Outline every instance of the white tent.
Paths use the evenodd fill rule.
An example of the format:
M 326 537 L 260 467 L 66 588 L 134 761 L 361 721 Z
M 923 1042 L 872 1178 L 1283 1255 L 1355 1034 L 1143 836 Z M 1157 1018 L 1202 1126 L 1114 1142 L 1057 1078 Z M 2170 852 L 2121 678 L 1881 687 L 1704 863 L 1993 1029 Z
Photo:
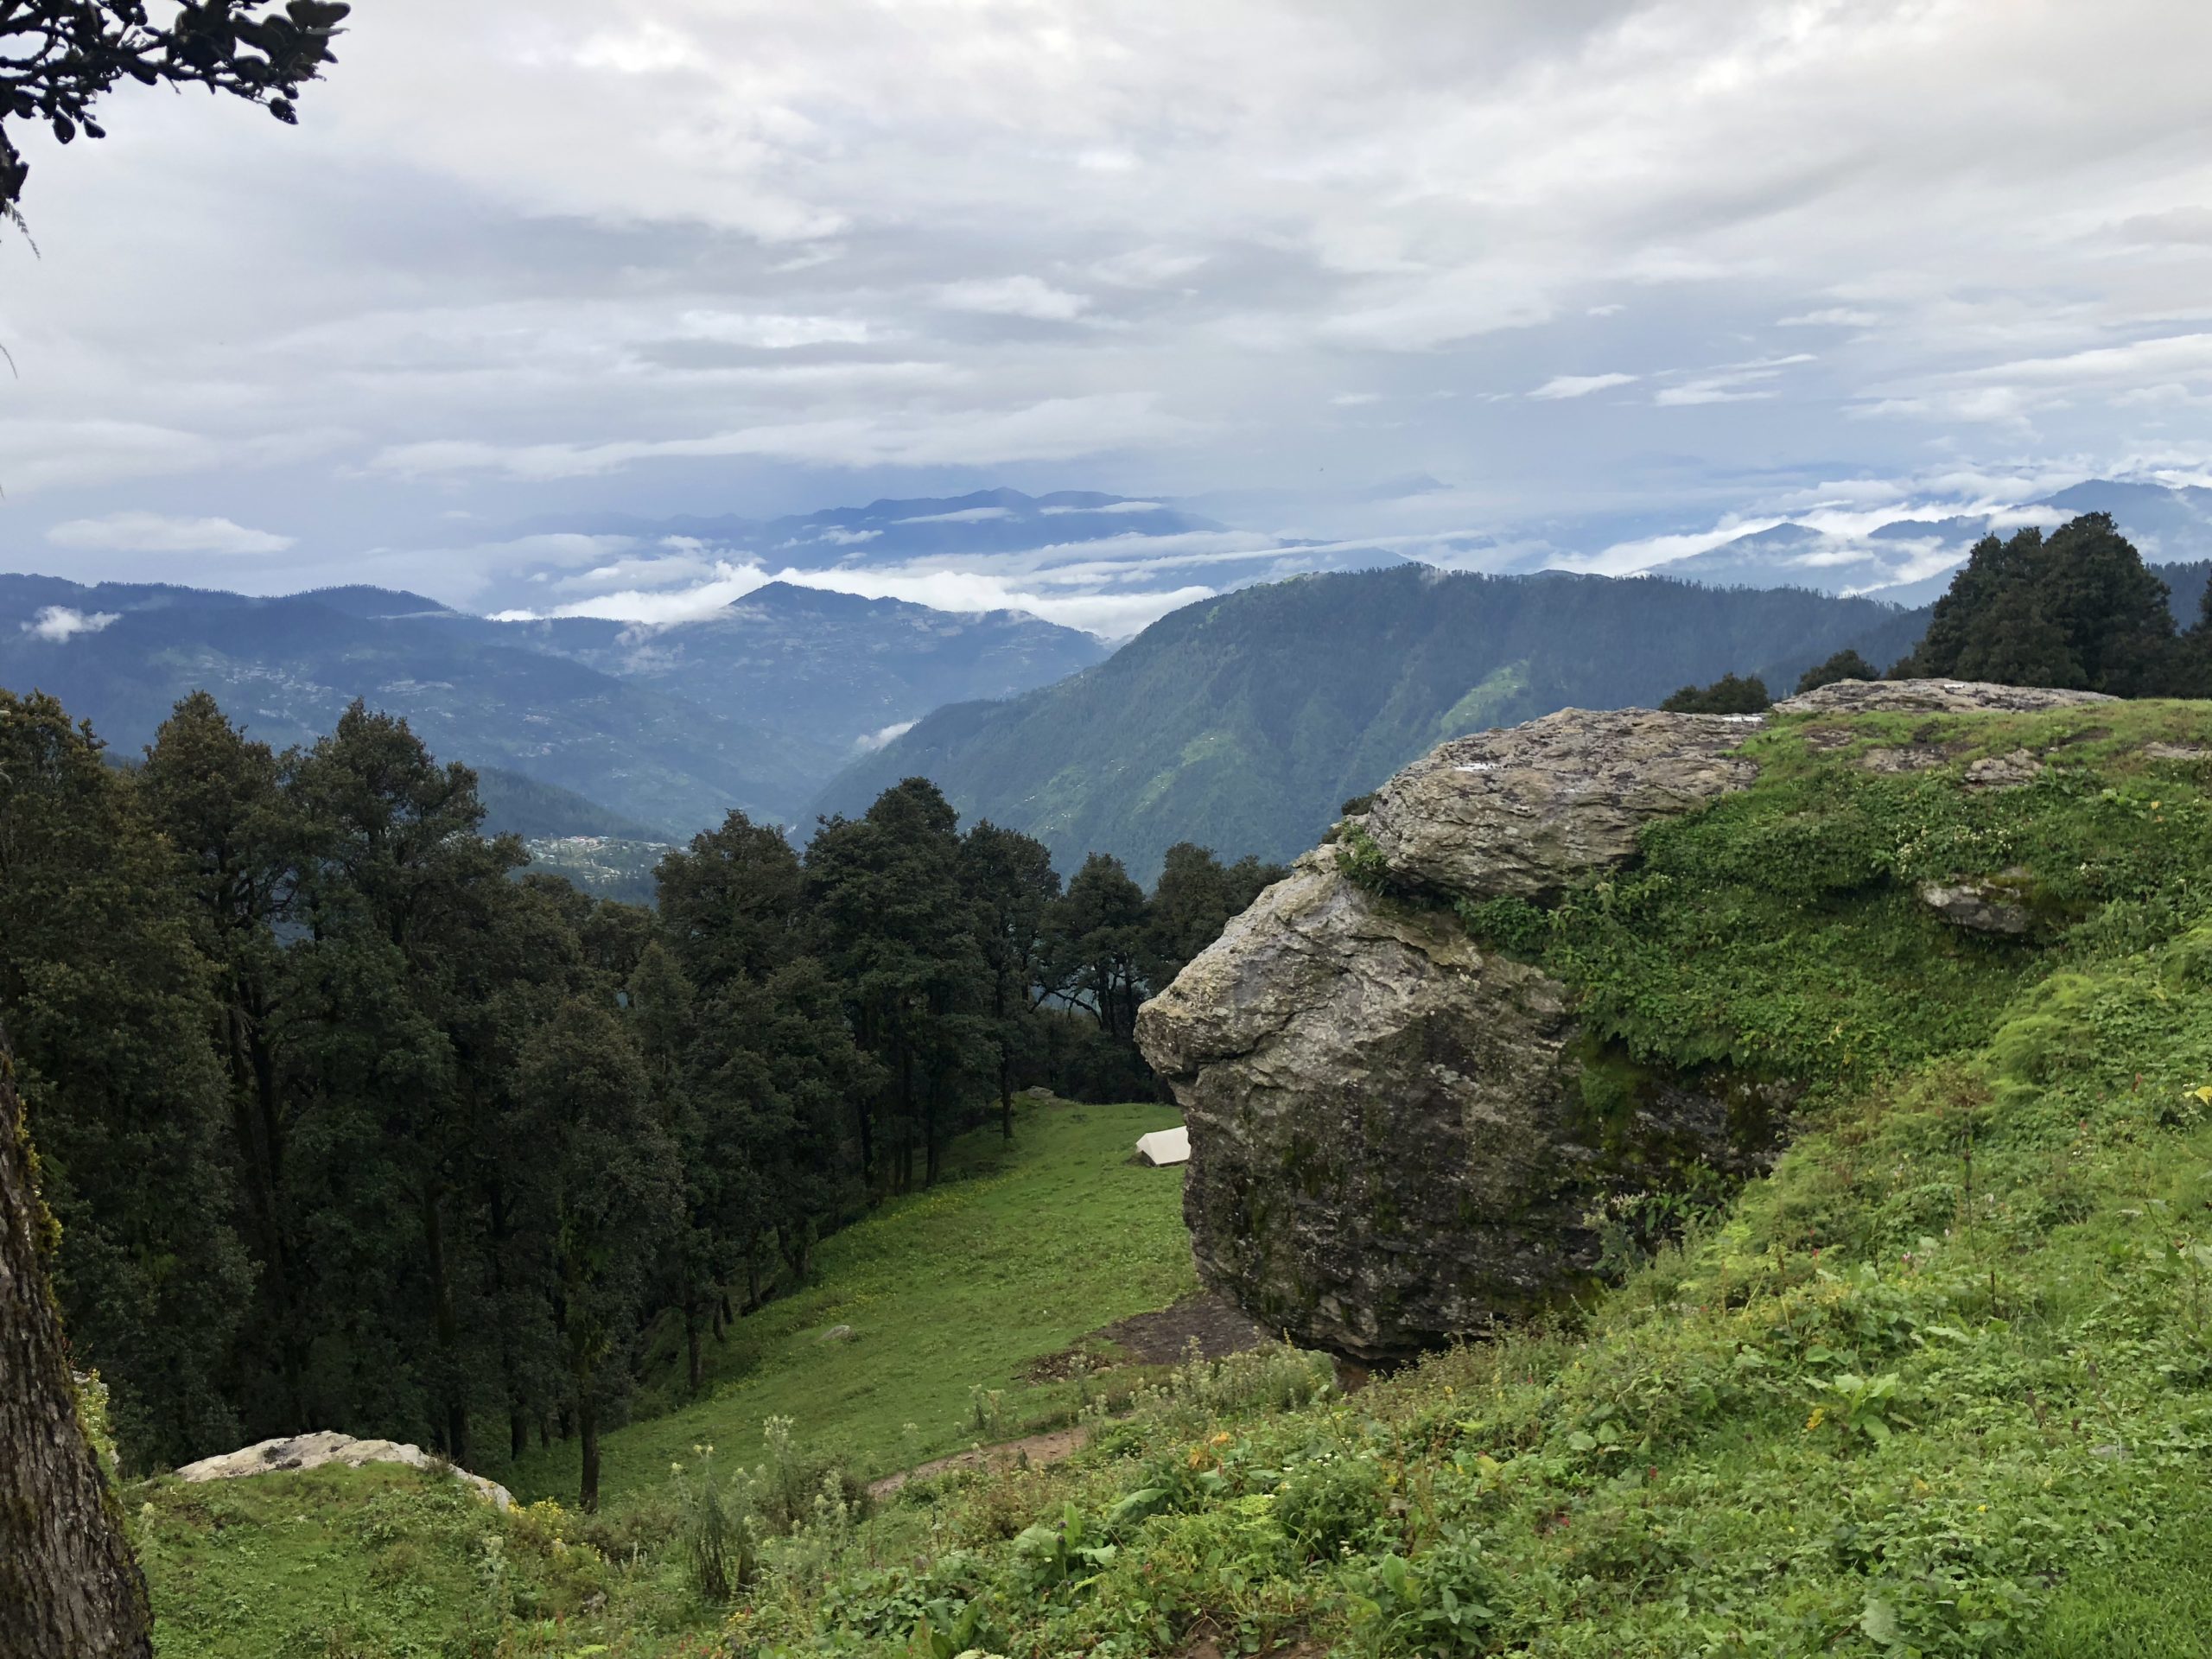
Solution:
M 1191 1157 L 1187 1127 L 1179 1126 L 1173 1128 L 1156 1131 L 1140 1136 L 1135 1143 L 1137 1156 L 1144 1163 L 1156 1166 L 1185 1164 Z

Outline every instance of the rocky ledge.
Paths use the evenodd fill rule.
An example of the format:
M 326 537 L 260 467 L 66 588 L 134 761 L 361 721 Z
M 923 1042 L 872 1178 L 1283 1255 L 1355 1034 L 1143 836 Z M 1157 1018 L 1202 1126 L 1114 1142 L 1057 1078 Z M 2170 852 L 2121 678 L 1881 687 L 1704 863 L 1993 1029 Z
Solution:
M 1376 885 L 1434 899 L 1545 896 L 1632 857 L 1642 826 L 1749 785 L 1756 767 L 1736 750 L 1761 718 L 1573 710 L 1448 742 L 1378 790 L 1368 813 L 1343 825 L 1344 843 L 1307 855 L 1138 1014 L 1138 1043 L 1182 1104 L 1192 1141 L 1185 1202 L 1199 1274 L 1274 1331 L 1366 1362 L 1399 1358 L 1542 1305 L 1591 1281 L 1601 1251 L 1589 1214 L 1648 1169 L 1702 1163 L 1740 1176 L 1768 1163 L 1778 1147 L 1787 1089 L 1644 1090 L 1630 1122 L 1599 1129 L 1581 1106 L 1583 1053 L 1567 989 L 1535 968 L 1478 949 L 1447 909 L 1376 896 Z M 1784 714 L 2037 709 L 2100 700 L 2090 694 L 1921 681 L 1840 683 L 1777 705 Z

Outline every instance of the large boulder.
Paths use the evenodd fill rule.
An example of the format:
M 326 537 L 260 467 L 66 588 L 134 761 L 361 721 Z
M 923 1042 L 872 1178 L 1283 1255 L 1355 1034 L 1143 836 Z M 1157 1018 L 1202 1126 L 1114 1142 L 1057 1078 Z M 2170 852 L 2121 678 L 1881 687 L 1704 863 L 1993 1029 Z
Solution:
M 1784 1126 L 1787 1086 L 1649 1076 L 1585 1044 L 1567 989 L 1534 967 L 1477 949 L 1445 901 L 1456 897 L 1545 896 L 1634 857 L 1641 828 L 1749 785 L 1757 768 L 1737 750 L 1761 718 L 1566 710 L 1518 728 L 1453 740 L 1390 780 L 1332 845 L 1308 855 L 1139 1013 L 1137 1041 L 1184 1109 L 1192 1147 L 1184 1201 L 1200 1275 L 1274 1331 L 1365 1361 L 1400 1358 L 1551 1301 L 1592 1281 L 1602 1252 L 1598 1216 L 1621 1193 L 1657 1186 L 1694 1163 L 1745 1174 L 1770 1160 Z M 1936 682 L 1841 683 L 1778 705 L 1783 712 L 1819 715 L 2041 709 L 2098 700 L 2090 695 Z
M 1450 911 L 1370 890 L 1344 870 L 1379 854 L 1395 887 L 1472 896 L 1546 893 L 1633 855 L 1638 827 L 1749 783 L 1753 766 L 1733 753 L 1758 719 L 1572 710 L 1447 744 L 1383 787 L 1345 845 L 1306 855 L 1139 1014 L 1138 1042 L 1183 1105 L 1193 1147 L 1184 1198 L 1200 1274 L 1275 1330 L 1364 1361 L 1395 1359 L 1541 1305 L 1591 1280 L 1602 1249 L 1589 1215 L 1635 1171 L 1699 1162 L 1741 1171 L 1758 1163 L 1771 1138 L 1743 1124 L 1769 1103 L 1656 1085 L 1636 1089 L 1626 1113 L 1592 1111 L 1580 1084 L 1580 1033 L 1565 988 L 1535 968 L 1476 948 Z
M 1758 715 L 1675 715 L 1647 710 L 1590 711 L 1567 709 L 1520 726 L 1453 740 L 1398 774 L 1376 792 L 1363 827 L 1397 883 L 1468 897 L 1535 896 L 1560 889 L 1593 869 L 1632 855 L 1639 828 L 1652 817 L 1688 810 L 1751 780 L 1755 768 L 1734 752 L 1763 720 Z

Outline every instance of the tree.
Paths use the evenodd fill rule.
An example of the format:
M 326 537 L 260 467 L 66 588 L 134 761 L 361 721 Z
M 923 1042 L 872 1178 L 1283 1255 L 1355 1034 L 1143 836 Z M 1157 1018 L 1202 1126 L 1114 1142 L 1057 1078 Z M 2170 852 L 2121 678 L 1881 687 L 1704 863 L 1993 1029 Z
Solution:
M 680 1200 L 672 1148 L 652 1114 L 646 1069 L 616 1017 L 598 1001 L 571 1000 L 531 1038 L 522 1059 L 522 1087 L 530 1105 L 529 1125 L 541 1151 L 533 1196 L 552 1259 L 556 1325 L 570 1382 L 582 1452 L 580 1507 L 595 1510 L 599 1496 L 601 1425 L 629 1381 L 628 1342 L 641 1317 L 652 1268 Z
M 1819 664 L 1805 671 L 1796 684 L 1796 694 L 1801 696 L 1823 686 L 1847 681 L 1878 681 L 1882 677 L 1880 671 L 1865 659 L 1856 649 L 1847 647 Z
M 459 764 L 438 765 L 403 720 L 369 712 L 358 701 L 297 765 L 292 790 L 311 849 L 302 881 L 302 923 L 311 938 L 295 952 L 314 1024 L 309 1063 L 320 1081 L 318 1225 L 326 1236 L 326 1269 L 383 1294 L 377 1317 L 360 1324 L 389 1351 L 375 1363 L 376 1387 L 392 1390 L 418 1378 L 431 1395 L 429 1422 L 437 1444 L 455 1462 L 469 1461 L 470 1375 L 487 1332 L 463 1307 L 473 1285 L 477 1160 L 500 1114 L 502 1054 L 496 1042 L 461 1040 L 501 976 L 481 955 L 501 949 L 495 934 L 516 893 L 507 874 L 525 861 L 519 841 L 482 839 L 474 774 Z M 510 975 L 527 961 L 508 955 Z M 357 1369 L 366 1356 L 349 1344 Z M 388 1395 L 383 1411 L 403 1408 Z
M 666 854 L 655 871 L 662 932 L 692 985 L 710 995 L 742 976 L 765 977 L 794 954 L 804 878 L 800 861 L 777 827 L 755 824 L 741 811 L 733 810 L 718 829 L 696 836 L 688 848 Z
M 1065 894 L 1053 907 L 1050 922 L 1055 982 L 1070 1004 L 1085 1008 L 1112 1042 L 1134 1045 L 1135 1013 L 1146 993 L 1141 963 L 1145 947 L 1146 897 L 1116 857 L 1093 853 L 1068 884 Z
M 213 967 L 216 1004 L 215 1047 L 228 1077 L 231 1129 L 249 1237 L 260 1267 L 258 1306 L 247 1330 L 249 1345 L 272 1360 L 280 1396 L 247 1417 L 288 1433 L 308 1428 L 297 1217 L 288 1214 L 289 1147 L 305 1096 L 287 1071 L 283 1024 L 290 1004 L 287 957 L 277 943 L 276 928 L 290 921 L 303 846 L 298 820 L 283 792 L 285 767 L 266 745 L 250 741 L 225 718 L 212 696 L 199 690 L 180 702 L 149 749 L 140 778 L 152 818 L 184 861 L 183 877 L 196 913 L 200 952 Z
M 5 1033 L 0 1031 L 0 1654 L 71 1656 L 71 1659 L 151 1659 L 150 1617 L 145 1582 L 130 1548 L 118 1505 L 80 1423 L 67 1348 L 47 1274 L 57 1230 L 39 1198 L 36 1161 L 16 1090 Z
M 129 1464 L 172 1463 L 237 1444 L 238 1417 L 224 1390 L 232 1340 L 251 1300 L 252 1269 L 232 1224 L 234 1191 L 226 1155 L 226 1089 L 209 1039 L 216 1017 L 174 854 L 149 821 L 134 780 L 107 764 L 100 744 L 48 696 L 0 694 L 0 1012 L 15 1036 L 18 1089 L 39 1132 L 48 1201 L 65 1229 L 54 1273 L 75 1344 L 111 1381 L 118 1439 Z
M 1762 713 L 1772 705 L 1772 698 L 1760 677 L 1740 677 L 1730 671 L 1707 687 L 1685 685 L 1662 701 L 1660 706 L 1663 711 L 1696 714 L 1735 715 Z
M 2158 694 L 2177 672 L 2174 625 L 2166 588 L 2104 512 L 2080 515 L 2048 537 L 2031 525 L 2006 539 L 1985 535 L 1933 608 L 1923 639 L 1893 674 L 2097 690 L 2127 696 Z
M 1249 855 L 1224 868 L 1211 849 L 1185 842 L 1167 849 L 1161 874 L 1147 904 L 1142 950 L 1142 967 L 1148 990 L 1156 994 L 1170 983 L 1187 963 L 1217 940 L 1228 922 L 1250 906 L 1260 893 L 1287 874 L 1281 866 L 1263 863 Z
M 1002 1138 L 1013 1138 L 1013 1079 L 1016 1062 L 1033 1047 L 1033 1014 L 1048 993 L 1046 918 L 1061 887 L 1046 848 L 1034 838 L 983 820 L 971 826 L 962 845 L 962 872 L 975 919 L 987 981 L 987 1012 L 995 1052 Z
M 899 1187 L 913 1185 L 915 1150 L 924 1153 L 924 1183 L 936 1179 L 944 1141 L 956 1127 L 966 1086 L 988 1067 L 989 1050 L 982 1018 L 983 966 L 963 881 L 957 816 L 933 783 L 916 777 L 884 791 L 860 820 L 831 819 L 822 825 L 807 852 L 806 887 L 827 966 L 845 988 L 856 1041 L 880 1063 L 885 1081 L 875 1116 L 890 1145 L 879 1148 L 864 1122 L 863 1156 L 872 1172 L 881 1150 L 892 1154 Z
M 0 214 L 16 215 L 29 167 L 5 131 L 8 121 L 42 121 L 65 145 L 81 134 L 94 140 L 106 135 L 91 111 L 99 100 L 125 78 L 144 85 L 199 86 L 260 105 L 287 125 L 297 120 L 295 102 L 303 85 L 316 79 L 350 7 L 332 0 L 289 0 L 279 13 L 268 0 L 185 0 L 165 22 L 151 22 L 145 0 L 0 0 Z

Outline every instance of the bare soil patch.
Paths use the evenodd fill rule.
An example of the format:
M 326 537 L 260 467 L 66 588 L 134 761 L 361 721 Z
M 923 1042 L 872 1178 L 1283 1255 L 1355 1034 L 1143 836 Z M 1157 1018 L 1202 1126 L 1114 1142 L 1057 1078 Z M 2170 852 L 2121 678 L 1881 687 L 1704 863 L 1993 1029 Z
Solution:
M 1029 1381 L 1044 1382 L 1068 1377 L 1079 1357 L 1094 1373 L 1122 1364 L 1162 1365 L 1181 1363 L 1194 1339 L 1203 1358 L 1217 1359 L 1265 1345 L 1272 1336 L 1226 1298 L 1202 1293 L 1157 1311 L 1132 1316 L 1093 1331 L 1071 1347 L 1033 1362 L 1024 1373 Z
M 1001 1469 L 1026 1462 L 1031 1467 L 1061 1462 L 1080 1450 L 1087 1436 L 1087 1431 L 1071 1427 L 931 1459 L 911 1469 L 887 1475 L 869 1484 L 869 1496 L 879 1500 L 895 1493 L 912 1479 L 933 1476 L 953 1469 L 981 1467 Z

